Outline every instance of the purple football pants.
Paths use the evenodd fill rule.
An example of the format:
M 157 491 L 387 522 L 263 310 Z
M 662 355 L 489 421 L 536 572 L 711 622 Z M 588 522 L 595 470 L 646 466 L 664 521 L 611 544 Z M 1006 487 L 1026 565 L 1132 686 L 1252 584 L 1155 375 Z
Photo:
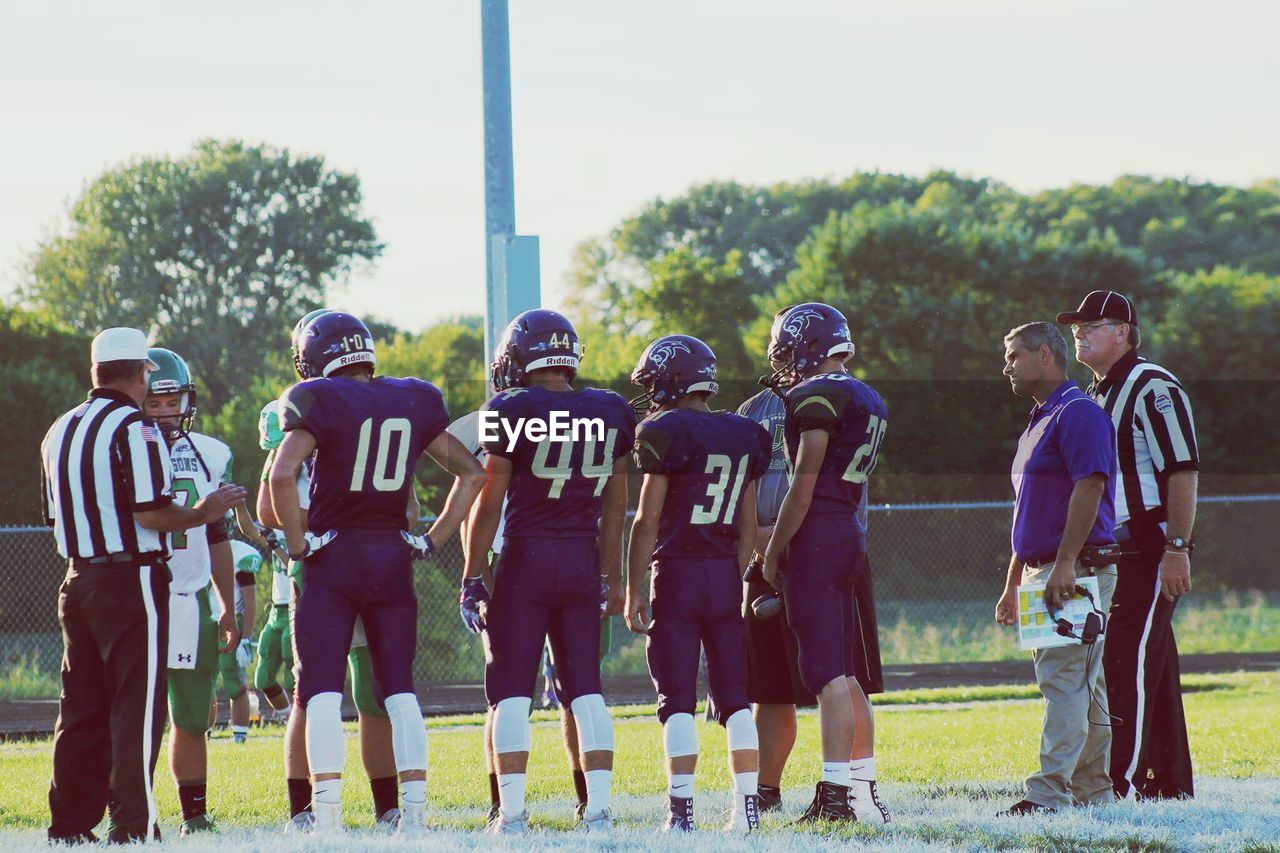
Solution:
M 519 538 L 505 540 L 495 571 L 495 586 L 487 611 L 485 687 L 487 701 L 490 707 L 509 697 L 532 697 L 539 674 L 544 639 L 550 640 L 556 671 L 555 694 L 566 707 L 578 697 L 602 692 L 599 667 L 600 617 L 600 586 L 599 559 L 596 539 Z
M 722 725 L 736 712 L 749 706 L 745 691 L 745 625 L 742 613 L 742 580 L 735 556 L 706 558 L 664 558 L 655 562 L 651 585 L 652 626 L 647 636 L 646 653 L 649 670 L 658 694 L 657 716 L 662 723 L 676 713 L 695 713 L 697 698 L 697 680 L 702 648 L 706 651 L 711 696 L 717 718 Z
M 412 671 L 417 642 L 417 601 L 413 586 L 410 552 L 397 530 L 341 529 L 333 541 L 305 563 L 305 583 L 297 600 L 293 632 L 294 650 L 301 669 L 296 691 L 302 704 L 321 692 L 342 692 L 356 615 L 363 619 L 376 683 L 383 696 L 414 692 Z

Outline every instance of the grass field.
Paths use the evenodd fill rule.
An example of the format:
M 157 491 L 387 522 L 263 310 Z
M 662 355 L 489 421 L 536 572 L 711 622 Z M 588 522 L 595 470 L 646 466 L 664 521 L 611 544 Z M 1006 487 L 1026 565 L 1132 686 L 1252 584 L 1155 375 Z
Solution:
M 654 837 L 664 804 L 660 730 L 649 707 L 615 708 L 617 743 L 615 787 L 619 828 L 604 844 L 562 832 L 571 828 L 572 789 L 554 716 L 536 712 L 529 793 L 535 831 L 528 841 L 534 849 L 577 845 L 605 849 L 642 849 L 673 844 L 680 849 L 814 849 L 849 839 L 891 849 L 950 848 L 968 849 L 1119 850 L 1243 849 L 1280 851 L 1280 725 L 1280 672 L 1186 677 L 1186 707 L 1200 795 L 1195 801 L 1115 805 L 1039 819 L 995 818 L 994 813 L 1020 798 L 1022 780 L 1037 763 L 1040 708 L 1033 685 L 913 691 L 879 697 L 877 743 L 883 792 L 896 820 L 889 827 L 857 826 L 826 834 L 783 828 L 806 805 L 816 773 L 816 721 L 806 713 L 793 759 L 784 778 L 787 817 L 767 816 L 764 831 L 756 839 L 729 839 L 708 831 L 689 841 Z M 231 845 L 248 849 L 316 849 L 316 845 L 274 835 L 288 811 L 282 776 L 280 729 L 254 729 L 248 745 L 236 746 L 224 734 L 211 744 L 210 804 L 224 832 L 219 842 L 182 840 L 178 846 L 193 850 Z M 487 782 L 481 767 L 479 716 L 430 719 L 430 815 L 436 846 L 473 847 L 490 842 L 479 834 L 487 801 Z M 47 818 L 46 792 L 50 747 L 48 740 L 0 746 L 0 847 L 39 846 Z M 727 803 L 724 737 L 718 727 L 700 722 L 699 817 L 704 830 L 718 826 Z M 347 835 L 341 848 L 402 847 L 396 840 L 373 836 L 371 801 L 359 762 L 353 728 L 349 727 L 346 799 L 347 824 L 362 831 Z M 163 830 L 173 839 L 179 811 L 172 782 L 162 765 L 156 776 Z

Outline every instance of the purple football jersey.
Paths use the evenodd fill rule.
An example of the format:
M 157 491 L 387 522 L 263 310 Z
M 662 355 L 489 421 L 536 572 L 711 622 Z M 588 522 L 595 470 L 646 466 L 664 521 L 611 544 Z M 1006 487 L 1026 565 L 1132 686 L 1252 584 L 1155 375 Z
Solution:
M 604 489 L 616 461 L 632 451 L 637 417 L 623 398 L 612 391 L 590 388 L 579 391 L 556 392 L 537 386 L 509 389 L 493 397 L 481 411 L 480 438 L 486 450 L 513 463 L 504 518 L 506 540 L 519 537 L 594 538 L 598 536 Z M 556 423 L 566 425 L 580 421 L 576 440 L 531 440 L 522 425 L 540 421 L 556 429 Z M 486 419 L 492 425 L 486 437 Z M 518 432 L 512 446 L 511 432 Z
M 316 447 L 310 488 L 311 502 L 307 526 L 314 532 L 345 528 L 405 528 L 405 510 L 413 485 L 416 462 L 425 448 L 448 426 L 449 416 L 440 391 L 428 382 L 412 378 L 377 377 L 368 383 L 343 376 L 305 380 L 287 389 L 279 400 L 283 430 L 304 429 L 315 437 Z
M 645 473 L 666 475 L 668 480 L 655 551 L 656 558 L 733 556 L 737 553 L 739 504 L 743 490 L 769 469 L 772 439 L 762 426 L 746 418 L 729 412 L 704 412 L 686 408 L 669 410 L 652 415 L 640 424 L 637 434 L 635 456 L 638 467 Z
M 820 428 L 829 433 L 829 441 L 815 487 L 809 513 L 857 513 L 864 496 L 867 481 L 874 467 L 887 424 L 887 410 L 878 393 L 864 383 L 845 373 L 819 374 L 797 384 L 787 392 L 785 437 L 789 462 L 794 469 L 801 433 Z

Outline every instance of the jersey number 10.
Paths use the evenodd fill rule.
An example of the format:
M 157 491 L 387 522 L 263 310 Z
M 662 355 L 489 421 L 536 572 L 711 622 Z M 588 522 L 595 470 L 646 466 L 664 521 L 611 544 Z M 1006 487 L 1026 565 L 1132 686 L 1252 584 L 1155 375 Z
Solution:
M 399 490 L 405 482 L 411 431 L 411 424 L 408 418 L 389 418 L 381 423 L 377 439 L 376 453 L 372 477 L 372 486 L 376 491 L 393 492 Z M 358 492 L 363 491 L 370 452 L 370 445 L 373 433 L 373 418 L 368 418 L 360 425 L 359 440 L 350 487 L 351 491 Z M 392 470 L 387 473 L 388 459 L 393 437 L 397 437 L 397 456 Z

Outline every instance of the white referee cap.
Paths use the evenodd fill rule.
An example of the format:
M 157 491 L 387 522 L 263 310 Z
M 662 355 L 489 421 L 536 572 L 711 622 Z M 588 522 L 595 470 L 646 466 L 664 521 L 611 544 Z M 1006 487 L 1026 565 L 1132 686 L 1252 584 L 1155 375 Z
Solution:
M 116 361 L 146 361 L 148 369 L 153 371 L 158 369 L 158 365 L 148 357 L 148 346 L 146 336 L 139 329 L 124 327 L 113 327 L 101 331 L 93 340 L 91 347 L 91 361 L 95 364 Z

